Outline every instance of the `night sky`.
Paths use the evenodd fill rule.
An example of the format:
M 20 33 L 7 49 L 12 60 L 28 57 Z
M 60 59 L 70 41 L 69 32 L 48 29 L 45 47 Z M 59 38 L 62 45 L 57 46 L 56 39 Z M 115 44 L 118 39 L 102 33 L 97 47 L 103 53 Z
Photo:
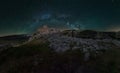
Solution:
M 0 0 L 0 36 L 4 35 L 17 34 L 22 34 L 31 33 L 35 31 L 38 27 L 42 27 L 43 25 L 47 25 L 50 27 L 63 28 L 67 28 L 74 29 L 79 28 L 83 30 L 88 29 L 103 31 L 119 31 L 120 27 L 120 0 Z

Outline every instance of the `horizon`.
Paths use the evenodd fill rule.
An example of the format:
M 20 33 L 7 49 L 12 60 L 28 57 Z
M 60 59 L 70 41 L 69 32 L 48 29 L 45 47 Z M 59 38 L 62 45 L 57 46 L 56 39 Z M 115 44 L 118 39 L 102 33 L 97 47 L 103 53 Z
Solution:
M 40 29 L 44 27 L 39 27 L 41 28 L 35 29 L 37 30 L 33 32 L 31 33 L 16 33 L 8 34 L 0 35 L 0 37 L 12 36 L 21 35 L 31 35 L 35 33 L 36 32 L 37 32 L 38 29 Z M 103 30 L 99 31 L 101 30 L 96 30 L 86 29 L 82 30 L 78 29 L 67 29 L 69 28 L 65 29 L 62 28 L 62 30 L 65 30 L 63 31 L 68 30 L 74 30 L 82 32 L 83 31 L 89 30 L 90 31 L 103 32 L 110 32 L 119 33 L 120 31 L 111 31 L 113 30 L 109 31 L 101 31 Z M 47 27 L 50 28 L 54 28 L 52 27 Z M 60 27 L 59 29 L 61 29 Z M 56 29 L 56 28 L 55 27 L 55 29 Z

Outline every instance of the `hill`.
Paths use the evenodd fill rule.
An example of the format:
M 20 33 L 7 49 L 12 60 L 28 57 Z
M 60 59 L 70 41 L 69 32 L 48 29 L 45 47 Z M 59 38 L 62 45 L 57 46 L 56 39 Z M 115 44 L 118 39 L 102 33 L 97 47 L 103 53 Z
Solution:
M 5 44 L 16 44 L 19 43 L 17 44 L 24 42 L 28 40 L 30 36 L 29 36 L 25 34 L 20 34 L 22 35 L 12 35 L 0 37 L 0 45 Z
M 5 49 L 0 52 L 0 73 L 120 73 L 120 65 L 119 61 L 120 61 L 119 55 L 120 57 L 119 51 L 120 53 L 120 42 L 119 40 L 115 38 L 111 38 L 107 36 L 104 37 L 106 38 L 96 38 L 96 34 L 98 34 L 98 32 L 89 30 L 82 31 L 76 30 L 72 30 L 58 31 L 54 33 L 55 32 L 50 31 L 48 31 L 52 33 L 47 33 L 43 32 L 44 34 L 39 30 L 41 32 L 36 32 L 26 41 L 22 44 L 18 46 L 12 46 Z M 105 32 L 105 34 L 108 34 L 108 32 Z

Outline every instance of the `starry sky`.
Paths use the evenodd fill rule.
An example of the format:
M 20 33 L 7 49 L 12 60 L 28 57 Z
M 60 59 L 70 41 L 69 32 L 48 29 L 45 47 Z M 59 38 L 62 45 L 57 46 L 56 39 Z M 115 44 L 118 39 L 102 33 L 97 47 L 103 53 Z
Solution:
M 120 0 L 0 0 L 0 36 L 4 35 L 17 34 L 21 34 L 32 33 L 38 28 L 44 26 L 42 25 L 47 25 L 50 27 L 60 28 L 79 29 L 77 28 L 84 30 L 88 29 L 92 30 L 105 31 L 119 31 L 120 27 Z

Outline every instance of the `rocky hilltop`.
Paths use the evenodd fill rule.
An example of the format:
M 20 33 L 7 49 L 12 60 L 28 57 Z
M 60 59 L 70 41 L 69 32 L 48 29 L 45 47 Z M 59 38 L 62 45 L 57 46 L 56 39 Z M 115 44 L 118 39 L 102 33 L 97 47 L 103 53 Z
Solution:
M 13 47 L 8 47 L 8 49 L 2 49 L 2 51 L 0 53 L 0 73 L 120 73 L 120 57 L 119 59 L 120 53 L 120 41 L 118 38 L 114 37 L 116 33 L 114 32 L 100 32 L 88 30 L 81 31 L 79 30 L 63 30 L 54 28 L 50 28 L 46 26 L 43 26 L 45 27 L 39 29 L 31 36 L 30 37 L 28 41 L 21 45 Z
M 43 44 L 43 42 L 46 43 L 46 42 L 49 43 L 49 47 L 57 52 L 64 52 L 70 50 L 74 50 L 78 49 L 82 51 L 83 54 L 84 52 L 85 60 L 88 60 L 91 54 L 98 55 L 102 53 L 103 51 L 114 48 L 120 48 L 120 42 L 116 36 L 116 32 L 100 32 L 89 30 L 80 31 L 78 30 L 63 30 L 52 28 L 48 28 L 47 26 L 43 26 L 43 28 L 37 29 L 39 30 L 35 33 L 33 35 L 29 40 L 29 42 L 37 42 L 38 44 L 38 40 L 40 44 L 40 40 Z

